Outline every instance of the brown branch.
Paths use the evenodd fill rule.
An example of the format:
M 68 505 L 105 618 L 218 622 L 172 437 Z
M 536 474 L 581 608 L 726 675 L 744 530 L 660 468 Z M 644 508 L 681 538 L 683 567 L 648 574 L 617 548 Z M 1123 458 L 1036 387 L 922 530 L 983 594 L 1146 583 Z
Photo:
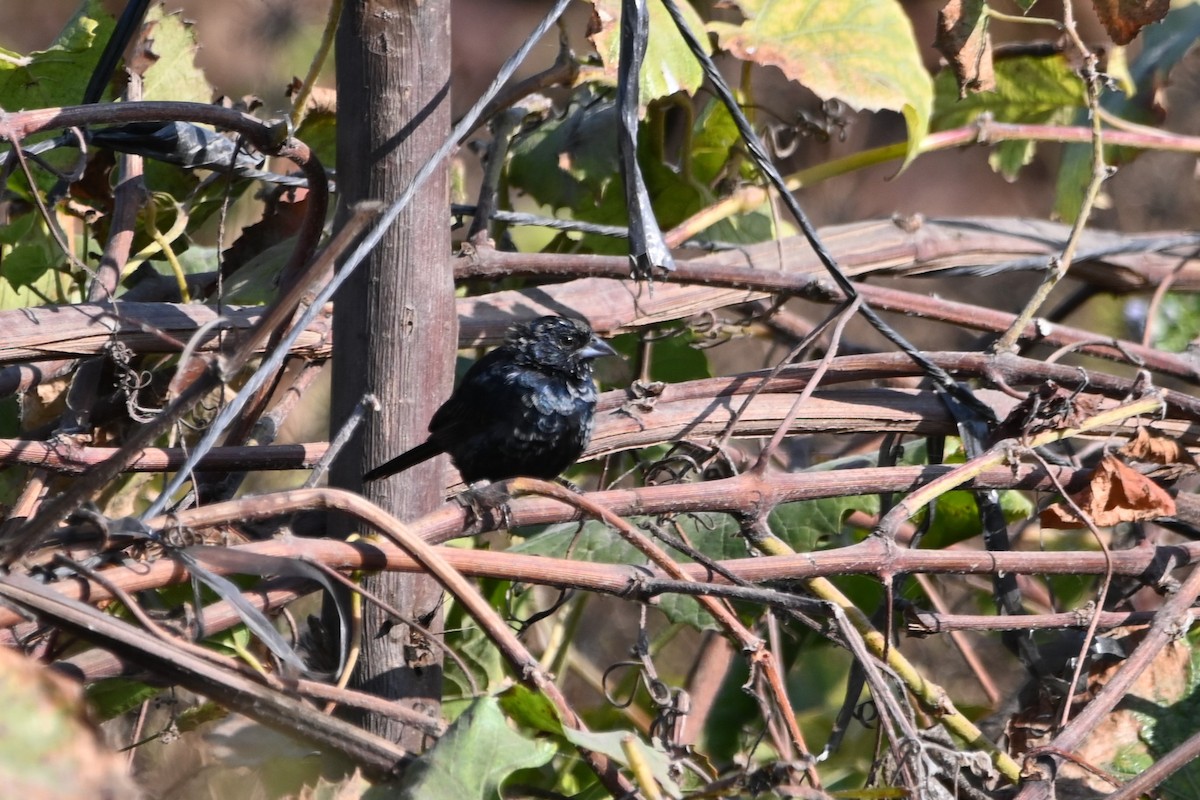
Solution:
M 890 548 L 877 538 L 839 549 L 791 555 L 728 560 L 719 563 L 732 573 L 749 582 L 802 579 L 847 574 L 881 575 L 905 573 L 990 574 L 998 570 L 1020 574 L 1099 575 L 1106 571 L 1104 554 L 1086 551 L 1036 552 L 1010 551 L 992 553 L 962 549 L 931 551 Z M 640 567 L 575 561 L 502 552 L 439 548 L 440 558 L 464 576 L 497 578 L 625 596 L 634 587 L 655 576 Z M 349 543 L 318 539 L 291 538 L 236 546 L 229 549 L 254 554 L 311 559 L 336 569 L 417 571 L 422 567 L 390 543 Z M 268 519 L 341 502 L 337 498 L 345 494 L 324 489 L 286 491 L 228 502 L 148 521 L 153 529 L 194 528 Z M 1111 554 L 1113 574 L 1155 583 L 1176 569 L 1200 561 L 1200 541 L 1177 545 L 1116 551 Z M 186 581 L 186 569 L 173 561 L 161 559 L 152 563 L 108 568 L 106 576 L 130 593 Z M 553 499 L 513 499 L 510 508 L 515 524 L 580 518 L 576 509 Z M 102 588 L 75 578 L 54 585 L 65 597 L 99 602 L 110 597 Z M 431 514 L 408 526 L 426 539 L 443 526 L 442 517 L 457 516 L 459 526 L 465 526 L 463 509 L 455 508 L 452 512 Z M 633 492 L 599 492 L 586 495 L 619 515 L 635 512 L 630 503 L 610 502 L 615 494 L 629 500 Z M 682 565 L 685 579 L 699 584 L 709 577 L 703 565 Z M 18 623 L 20 616 L 0 608 L 0 628 Z M 640 490 L 635 493 L 685 488 L 666 486 Z M 222 573 L 223 567 L 214 563 L 213 570 Z
M 0 439 L 0 464 L 25 465 L 66 474 L 81 474 L 117 455 L 119 448 L 77 446 L 61 440 L 39 441 L 16 439 Z M 216 471 L 244 469 L 263 470 L 311 469 L 324 455 L 328 447 L 327 442 L 314 443 L 228 447 L 216 447 L 201 461 L 197 468 Z M 189 456 L 187 448 L 144 448 L 132 456 L 123 469 L 127 472 L 160 472 L 177 470 Z
M 937 277 L 939 271 L 959 267 L 977 267 L 1030 259 L 1044 260 L 1060 252 L 1071 235 L 1069 226 L 1033 219 L 1002 217 L 973 217 L 940 219 L 871 220 L 821 228 L 821 238 L 848 277 L 859 278 L 872 275 Z M 1087 229 L 1082 236 L 1079 255 L 1069 274 L 1111 293 L 1150 292 L 1184 262 L 1175 279 L 1175 290 L 1185 292 L 1200 291 L 1200 261 L 1193 252 L 1199 243 L 1193 231 L 1169 231 L 1135 235 Z M 720 277 L 726 267 L 749 268 L 760 273 L 759 279 L 778 281 L 771 290 L 756 282 L 742 286 L 762 286 L 764 291 L 778 291 L 792 285 L 793 277 L 822 277 L 825 270 L 801 237 L 796 236 L 678 261 L 687 276 L 703 270 Z M 614 277 L 628 277 L 628 262 L 620 257 L 591 255 L 514 253 L 464 248 L 455 272 L 458 278 L 482 277 L 493 278 L 535 274 L 562 277 L 590 274 Z M 667 277 L 667 286 L 681 279 L 674 275 Z
M 134 303 L 121 302 L 115 307 L 104 304 L 83 304 L 20 309 L 0 312 L 0 326 L 6 333 L 0 344 L 0 362 L 7 363 L 58 358 L 100 355 L 115 340 L 137 353 L 178 353 L 196 332 L 203 328 L 213 328 L 211 332 L 192 346 L 197 352 L 212 352 L 219 348 L 218 314 L 215 308 L 200 304 Z M 227 330 L 247 331 L 260 322 L 264 313 L 263 307 L 224 307 L 221 311 Z M 321 327 L 316 325 L 297 342 L 296 355 L 322 359 L 329 355 L 328 333 Z
M 390 775 L 410 761 L 410 755 L 388 741 L 365 732 L 346 722 L 320 713 L 305 703 L 278 689 L 263 685 L 256 680 L 198 657 L 110 615 L 60 595 L 51 589 L 22 576 L 9 574 L 0 579 L 0 593 L 8 602 L 33 611 L 40 617 L 151 669 L 157 674 L 242 712 L 262 723 L 344 753 L 377 774 Z
M 667 385 L 651 412 L 622 411 L 628 397 L 624 391 L 606 392 L 600 398 L 597 431 L 584 458 L 597 458 L 620 449 L 712 434 L 711 428 L 729 422 L 730 397 L 750 394 L 769 375 L 771 393 L 737 431 L 741 436 L 768 435 L 783 417 L 782 403 L 808 385 L 820 362 L 809 362 L 773 370 Z M 887 389 L 844 393 L 822 393 L 792 430 L 808 432 L 900 430 L 950 433 L 953 422 L 941 404 L 929 396 Z M 1013 356 L 992 357 L 976 353 L 929 353 L 929 358 L 958 377 L 980 377 L 1012 386 L 1035 385 L 1050 379 L 1070 388 L 1100 392 L 1111 397 L 1124 397 L 1135 389 L 1134 379 Z M 0 441 L 0 463 L 17 463 L 68 472 L 82 472 L 116 453 L 109 448 L 80 448 L 59 443 L 12 439 Z M 204 469 L 296 469 L 309 467 L 324 452 L 322 443 L 264 448 L 216 448 Z M 917 367 L 904 354 L 870 354 L 834 358 L 822 382 L 828 385 L 920 375 Z M 180 450 L 148 447 L 130 461 L 129 468 L 136 471 L 174 470 L 181 462 Z M 1200 400 L 1187 394 L 1166 389 L 1162 394 L 1171 415 L 1179 415 L 1188 420 L 1200 420 Z M 1199 442 L 1191 427 L 1167 421 L 1159 426 L 1186 441 Z M 1003 416 L 1013 402 L 993 393 L 981 392 Z M 876 405 L 874 422 L 864 417 L 864 411 Z
M 1096 696 L 1045 746 L 1026 754 L 1028 780 L 1023 782 L 1015 800 L 1047 800 L 1054 795 L 1053 775 L 1056 769 L 1036 762 L 1058 762 L 1062 759 L 1055 752 L 1072 752 L 1078 748 L 1104 717 L 1124 699 L 1134 682 L 1151 664 L 1163 647 L 1182 633 L 1182 622 L 1200 594 L 1200 569 L 1193 569 L 1187 578 L 1156 612 L 1153 624 L 1131 655 L 1122 663 Z M 1114 561 L 1120 553 L 1113 553 Z
M 1143 626 L 1151 623 L 1156 612 L 1150 611 L 1116 612 L 1096 612 L 1089 608 L 1083 608 L 1075 611 L 1045 614 L 1013 615 L 966 615 L 920 611 L 909 612 L 907 616 L 907 633 L 911 636 L 922 637 L 935 634 L 956 631 L 990 631 L 1086 628 L 1093 619 L 1097 619 L 1097 628 L 1110 629 L 1122 627 Z
M 459 301 L 460 312 L 469 308 L 470 327 L 463 331 L 498 332 L 500 319 L 512 320 L 520 308 L 520 316 L 562 312 L 563 307 L 585 312 L 593 328 L 605 334 L 707 312 L 714 308 L 756 301 L 776 292 L 822 303 L 843 303 L 846 297 L 828 278 L 811 272 L 783 272 L 704 260 L 677 260 L 675 269 L 657 285 L 653 297 L 643 297 L 629 287 L 627 259 L 614 256 L 525 253 L 470 249 L 464 257 L 469 262 L 456 273 L 457 277 L 544 276 L 570 276 L 579 280 L 530 290 L 511 290 Z M 1126 361 L 1128 352 L 1147 368 L 1194 382 L 1198 380 L 1196 367 L 1180 355 L 1168 353 L 1130 341 L 1099 338 L 1091 331 L 1033 320 L 1021 329 L 1021 342 L 1076 347 L 1087 354 L 1111 360 Z M 976 330 L 1000 333 L 1010 328 L 1017 315 L 921 293 L 857 283 L 856 290 L 871 307 Z

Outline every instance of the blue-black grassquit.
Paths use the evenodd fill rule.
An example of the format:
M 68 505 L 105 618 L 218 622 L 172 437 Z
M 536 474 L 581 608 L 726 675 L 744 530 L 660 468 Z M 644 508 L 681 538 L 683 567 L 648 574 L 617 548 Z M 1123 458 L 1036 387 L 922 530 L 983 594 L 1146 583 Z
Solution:
M 593 359 L 616 353 L 582 321 L 555 316 L 546 316 L 512 326 L 504 343 L 484 356 L 471 367 L 457 388 L 431 419 L 428 440 L 364 474 L 363 481 L 371 481 L 400 472 L 442 453 L 448 453 L 467 484 L 482 480 L 497 481 L 518 476 L 552 479 L 576 461 L 591 437 L 597 393 L 593 380 Z

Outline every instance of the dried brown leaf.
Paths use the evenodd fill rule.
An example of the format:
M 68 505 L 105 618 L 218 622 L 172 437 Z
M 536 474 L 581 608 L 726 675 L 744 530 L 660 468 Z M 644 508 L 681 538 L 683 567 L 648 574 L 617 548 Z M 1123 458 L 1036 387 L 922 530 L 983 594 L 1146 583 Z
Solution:
M 1147 25 L 1162 20 L 1169 10 L 1169 0 L 1093 0 L 1093 5 L 1100 20 L 1111 38 L 1116 44 L 1123 45 L 1128 44 Z
M 1097 527 L 1107 527 L 1123 522 L 1152 519 L 1175 514 L 1175 501 L 1164 489 L 1125 464 L 1114 454 L 1106 454 L 1094 471 L 1088 487 L 1072 498 Z M 1076 528 L 1085 524 L 1066 503 L 1057 503 L 1045 509 L 1041 516 L 1041 526 L 1049 528 Z
M 968 93 L 995 90 L 995 80 L 991 39 L 987 32 L 984 0 L 951 0 L 939 11 L 935 46 L 947 60 L 954 72 L 959 86 L 960 97 L 965 97 Z
M 1131 459 L 1165 465 L 1179 464 L 1197 467 L 1197 463 L 1190 453 L 1175 439 L 1167 436 L 1156 430 L 1143 426 L 1138 428 L 1135 438 L 1122 448 L 1120 452 Z

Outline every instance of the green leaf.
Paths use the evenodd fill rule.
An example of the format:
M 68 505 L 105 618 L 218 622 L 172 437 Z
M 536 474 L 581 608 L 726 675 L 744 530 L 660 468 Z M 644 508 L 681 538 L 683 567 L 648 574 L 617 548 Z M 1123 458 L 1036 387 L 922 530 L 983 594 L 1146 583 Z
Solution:
M 842 541 L 842 529 L 845 517 L 856 510 L 873 516 L 879 512 L 878 496 L 865 495 L 825 498 L 784 504 L 777 507 L 768 518 L 771 530 L 797 552 L 812 552 L 824 547 L 851 543 Z
M 104 11 L 99 0 L 87 0 L 47 50 L 31 52 L 27 58 L 5 50 L 0 61 L 0 107 L 11 110 L 78 104 L 82 99 L 83 92 L 98 61 L 101 50 L 111 33 L 113 24 L 112 18 Z
M 543 766 L 556 754 L 556 747 L 548 741 L 528 739 L 510 727 L 495 698 L 485 697 L 479 699 L 459 717 L 433 748 L 420 757 L 405 774 L 398 797 L 413 800 L 493 800 L 501 797 L 499 787 L 510 774 L 518 770 Z
M 616 112 L 611 101 L 602 100 L 584 90 L 576 94 L 563 117 L 547 121 L 522 136 L 513 144 L 509 175 L 510 184 L 529 193 L 540 203 L 555 209 L 567 208 L 582 215 L 599 204 L 603 190 L 620 175 L 616 147 Z
M 574 745 L 604 754 L 617 763 L 628 766 L 629 760 L 625 751 L 625 742 L 631 739 L 632 746 L 637 749 L 644 762 L 650 767 L 651 773 L 663 790 L 671 797 L 679 797 L 682 791 L 671 777 L 669 772 L 671 761 L 667 754 L 646 744 L 641 738 L 628 731 L 594 732 L 564 728 L 564 737 Z
M 538 203 L 556 209 L 566 209 L 577 219 L 604 224 L 627 225 L 628 217 L 615 146 L 616 120 L 613 104 L 584 89 L 576 94 L 564 116 L 548 121 L 521 136 L 513 145 L 508 184 L 531 195 Z M 704 163 L 695 166 L 688 155 L 678 169 L 656 154 L 663 146 L 654 138 L 659 127 L 647 122 L 640 127 L 641 165 L 659 225 L 667 230 L 716 201 L 718 193 L 705 184 L 715 179 L 737 143 L 735 132 L 718 130 L 724 122 L 718 114 L 703 115 L 692 132 L 699 140 L 710 123 L 714 126 L 711 136 L 699 142 L 706 147 Z M 724 241 L 747 243 L 769 240 L 776 230 L 765 206 L 715 224 L 702 235 Z M 623 240 L 593 235 L 556 237 L 546 250 L 615 254 L 626 252 L 628 245 Z
M 1021 57 L 998 60 L 995 65 L 996 91 L 976 93 L 960 100 L 955 78 L 951 70 L 943 70 L 936 78 L 934 112 L 931 128 L 936 131 L 967 126 L 986 113 L 998 122 L 1041 124 L 1068 124 L 1086 103 L 1084 84 L 1063 57 L 1057 55 L 1048 57 Z M 1034 143 L 1027 141 L 1007 141 L 999 144 L 989 157 L 989 163 L 1008 180 L 1015 180 L 1018 170 L 1032 160 L 1035 149 Z
M 563 735 L 563 727 L 555 707 L 543 694 L 535 692 L 521 685 L 514 685 L 499 695 L 500 707 L 516 723 L 542 732 L 557 735 Z
M 566 523 L 550 526 L 532 535 L 523 542 L 511 546 L 508 552 L 563 558 L 570 554 L 575 559 L 599 563 L 640 564 L 645 562 L 645 557 L 604 523 L 589 520 L 581 526 L 577 523 Z M 637 525 L 637 518 L 632 518 L 631 524 Z
M 92 683 L 86 687 L 86 697 L 97 718 L 101 720 L 109 720 L 137 707 L 142 703 L 162 693 L 163 688 L 153 686 L 126 678 L 111 678 Z
M 669 336 L 655 341 L 651 349 L 649 379 L 672 383 L 711 377 L 711 373 L 705 352 L 691 345 L 696 337 L 688 332 L 673 336 Z M 628 363 L 635 363 L 636 355 L 640 346 L 640 337 L 635 334 L 624 334 L 613 339 L 609 342 Z
M 936 499 L 933 520 L 921 543 L 922 549 L 940 549 L 982 534 L 982 523 L 974 493 L 967 491 L 950 491 Z M 1000 494 L 1001 509 L 1008 523 L 1029 518 L 1033 512 L 1033 504 L 1020 492 L 1003 490 Z
M 162 4 L 154 4 L 147 13 L 146 24 L 152 26 L 150 33 L 151 50 L 156 60 L 146 69 L 143 79 L 143 96 L 145 100 L 166 100 L 208 103 L 212 101 L 214 92 L 202 70 L 196 65 L 195 58 L 198 48 L 191 24 L 184 21 L 178 12 L 167 14 Z
M 1073 224 L 1081 212 L 1086 191 L 1092 177 L 1092 144 L 1066 144 L 1061 155 L 1056 181 L 1053 217 L 1066 223 Z M 1085 124 L 1085 115 L 1079 114 L 1075 122 Z M 1105 148 L 1106 163 L 1113 148 Z
M 498 690 L 510 685 L 511 681 L 506 670 L 507 663 L 493 641 L 479 626 L 460 603 L 452 602 L 447 607 L 445 625 L 447 646 L 459 655 L 463 663 L 462 668 L 455 659 L 446 659 L 444 670 L 443 711 L 447 719 L 453 719 L 473 702 L 480 690 L 489 691 Z M 484 579 L 479 582 L 480 592 L 492 608 L 505 608 L 511 582 L 495 579 Z M 470 680 L 462 671 L 463 666 L 470 671 Z
M 336 114 L 331 110 L 324 107 L 308 111 L 296 133 L 296 138 L 305 143 L 327 169 L 333 167 L 336 163 Z
M 827 498 L 783 504 L 772 512 L 769 518 L 772 531 L 798 552 L 808 552 L 829 546 L 843 544 L 842 530 L 845 517 L 855 510 L 874 515 L 878 513 L 878 499 L 873 496 Z M 647 563 L 646 557 L 623 540 L 617 533 L 600 522 L 557 524 L 510 548 L 510 552 L 558 557 L 592 562 L 639 565 Z M 683 534 L 694 549 L 713 560 L 729 560 L 749 557 L 749 548 L 737 521 L 729 514 L 700 513 L 681 516 L 677 521 Z M 656 606 L 671 622 L 688 625 L 701 630 L 714 628 L 714 620 L 691 595 L 665 594 L 657 599 Z M 668 547 L 673 557 L 681 563 L 690 563 L 688 557 Z M 633 517 L 629 520 L 635 527 L 645 522 L 644 518 Z
M 7 282 L 15 289 L 33 285 L 54 266 L 47 250 L 40 242 L 15 246 L 0 258 L 0 271 Z
M 682 91 L 692 96 L 703 82 L 703 70 L 691 52 L 665 7 L 659 0 L 648 0 L 650 34 L 639 80 L 640 101 L 643 106 L 651 101 Z M 593 31 L 589 36 L 600 57 L 605 81 L 616 86 L 619 54 L 621 0 L 594 0 Z M 689 27 L 711 55 L 711 48 L 705 35 L 703 21 L 686 0 L 677 0 L 677 4 Z
M 913 159 L 928 130 L 933 95 L 932 82 L 923 65 L 911 23 L 896 0 L 860 0 L 850 3 L 836 3 L 819 0 L 734 0 L 747 19 L 740 25 L 711 21 L 707 28 L 718 35 L 722 47 L 744 60 L 780 68 L 788 78 L 798 81 L 823 99 L 837 98 L 853 108 L 873 110 L 888 109 L 904 113 L 908 128 L 908 148 L 905 165 Z

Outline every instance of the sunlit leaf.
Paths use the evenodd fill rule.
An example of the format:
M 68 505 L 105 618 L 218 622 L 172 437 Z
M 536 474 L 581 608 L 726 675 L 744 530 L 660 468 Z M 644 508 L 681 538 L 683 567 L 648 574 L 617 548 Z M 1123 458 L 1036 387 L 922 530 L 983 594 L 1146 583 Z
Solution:
M 195 60 L 198 47 L 192 27 L 178 12 L 167 14 L 162 4 L 154 4 L 147 13 L 146 23 L 149 27 L 148 42 L 154 60 L 145 71 L 143 78 L 143 96 L 145 100 L 166 100 L 208 103 L 212 101 L 214 92 Z
M 994 92 L 980 92 L 960 99 L 956 80 L 951 70 L 942 70 L 935 82 L 936 93 L 931 127 L 935 132 L 969 125 L 985 114 L 998 122 L 1038 124 L 1068 124 L 1086 103 L 1084 85 L 1063 56 L 1057 55 L 1048 57 L 1017 57 L 998 61 L 995 66 L 996 87 Z M 1032 160 L 1036 148 L 1032 141 L 1007 141 L 997 144 L 989 158 L 989 163 L 1009 180 L 1014 180 L 1020 168 Z
M 433 798 L 454 798 L 458 800 L 494 800 L 499 797 L 500 784 L 514 771 L 545 765 L 554 755 L 557 749 L 550 741 L 530 739 L 514 730 L 508 723 L 495 698 L 482 697 L 462 714 L 432 748 L 419 758 L 405 773 L 398 797 L 425 800 Z
M 859 0 L 853 3 L 834 3 L 817 0 L 735 0 L 747 19 L 741 25 L 711 21 L 707 27 L 718 35 L 721 46 L 739 58 L 760 64 L 778 67 L 788 77 L 806 86 L 823 99 L 836 98 L 856 109 L 878 110 L 887 109 L 904 113 L 909 131 L 906 163 L 912 159 L 927 132 L 933 95 L 932 82 L 924 67 L 909 18 L 896 0 Z
M 543 694 L 531 690 L 521 685 L 514 685 L 499 696 L 499 701 L 502 709 L 514 722 L 541 732 L 559 735 L 563 734 L 563 726 L 555 708 Z
M 26 58 L 5 50 L 0 59 L 0 107 L 11 110 L 79 104 L 83 98 L 83 92 L 96 65 L 102 48 L 111 32 L 113 20 L 104 10 L 99 0 L 88 0 L 64 28 L 60 35 L 47 50 L 31 52 Z
M 680 790 L 670 775 L 671 761 L 665 753 L 648 745 L 638 736 L 623 730 L 607 732 L 582 731 L 564 727 L 564 736 L 574 744 L 594 752 L 602 753 L 618 763 L 628 764 L 629 759 L 624 748 L 630 746 L 636 749 L 644 764 L 648 766 L 653 777 L 671 797 L 680 797 Z
M 640 100 L 643 105 L 653 100 L 679 92 L 694 94 L 703 81 L 703 71 L 660 0 L 648 0 L 649 22 L 649 36 L 640 78 Z M 612 85 L 616 85 L 619 54 L 621 0 L 593 0 L 594 10 L 592 28 L 589 35 L 600 57 L 605 77 Z M 694 33 L 710 53 L 701 18 L 686 0 L 678 0 L 677 5 Z

